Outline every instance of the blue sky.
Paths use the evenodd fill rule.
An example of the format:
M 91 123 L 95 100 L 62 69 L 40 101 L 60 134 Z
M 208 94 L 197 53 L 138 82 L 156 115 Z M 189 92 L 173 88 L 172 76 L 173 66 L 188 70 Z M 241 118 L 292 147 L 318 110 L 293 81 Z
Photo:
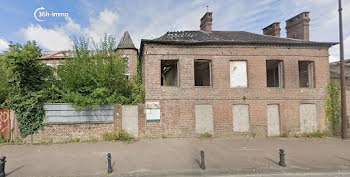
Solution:
M 0 0 L 0 9 L 0 52 L 6 50 L 9 41 L 24 43 L 28 40 L 36 40 L 44 51 L 52 51 L 70 49 L 72 45 L 72 37 L 77 36 L 93 37 L 97 41 L 105 32 L 119 40 L 123 32 L 127 29 L 138 49 L 141 39 L 150 39 L 158 37 L 168 31 L 199 30 L 199 20 L 207 10 L 206 5 L 213 14 L 213 30 L 242 30 L 262 34 L 262 29 L 273 22 L 281 22 L 281 36 L 285 38 L 285 21 L 294 16 L 304 11 L 310 11 L 311 20 L 310 25 L 310 40 L 315 41 L 322 41 L 329 42 L 338 41 L 338 5 L 336 0 L 212 0 L 117 0 L 30 0 Z M 343 0 L 343 4 L 345 51 L 346 58 L 350 58 L 350 0 Z M 44 7 L 47 12 L 61 12 L 68 13 L 69 17 L 41 17 L 46 21 L 37 21 L 34 17 L 34 11 L 40 7 Z M 330 61 L 338 60 L 339 47 L 335 46 L 330 49 Z

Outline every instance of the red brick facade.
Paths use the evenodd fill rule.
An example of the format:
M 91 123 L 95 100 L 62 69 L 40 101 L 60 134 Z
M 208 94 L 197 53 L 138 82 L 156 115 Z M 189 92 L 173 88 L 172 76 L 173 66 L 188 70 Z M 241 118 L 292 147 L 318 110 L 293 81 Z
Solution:
M 145 44 L 142 55 L 143 77 L 145 88 L 146 98 L 146 102 L 151 101 L 160 102 L 160 108 L 161 114 L 159 122 L 146 122 L 146 134 L 152 134 L 173 136 L 191 136 L 195 134 L 195 116 L 194 108 L 196 104 L 208 104 L 213 106 L 213 120 L 214 134 L 222 134 L 229 135 L 234 134 L 233 127 L 232 105 L 237 104 L 249 104 L 249 113 L 250 133 L 267 136 L 267 115 L 266 108 L 268 104 L 279 104 L 280 118 L 280 129 L 281 133 L 288 131 L 299 132 L 299 105 L 303 103 L 315 103 L 317 108 L 318 128 L 324 129 L 325 112 L 324 108 L 329 78 L 328 48 L 316 47 L 302 47 L 264 46 L 246 46 L 230 45 L 220 46 L 216 45 L 206 46 L 198 46 Z M 230 88 L 230 80 L 229 61 L 242 60 L 247 60 L 248 88 Z M 283 60 L 283 68 L 284 88 L 268 88 L 266 81 L 266 60 L 272 60 L 274 59 Z M 161 60 L 167 60 L 174 59 L 178 60 L 179 83 L 178 87 L 161 86 L 160 65 Z M 194 59 L 206 59 L 211 60 L 211 64 L 212 86 L 194 86 Z M 299 88 L 298 61 L 305 61 L 303 60 L 314 61 L 314 76 L 315 88 Z M 241 98 L 247 97 L 246 102 Z

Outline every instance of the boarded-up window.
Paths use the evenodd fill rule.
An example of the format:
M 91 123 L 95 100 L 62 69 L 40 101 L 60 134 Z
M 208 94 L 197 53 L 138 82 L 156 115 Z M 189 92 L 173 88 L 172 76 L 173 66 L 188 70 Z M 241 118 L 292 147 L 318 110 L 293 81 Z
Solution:
M 280 123 L 279 118 L 280 120 L 279 113 L 279 105 L 277 104 L 270 104 L 272 105 L 267 105 L 267 120 L 268 132 L 268 136 L 280 136 Z
M 231 61 L 230 64 L 230 84 L 231 88 L 239 87 L 243 87 L 243 88 L 247 87 L 247 70 L 246 61 Z
M 195 60 L 194 63 L 194 68 L 195 82 L 195 86 L 210 86 L 211 84 L 211 61 L 209 60 Z
M 233 125 L 233 131 L 240 132 L 248 132 L 250 127 L 249 122 L 249 105 L 233 105 Z
M 160 103 L 158 102 L 146 102 L 146 120 L 149 121 L 159 121 L 160 119 Z
M 138 136 L 138 106 L 136 105 L 123 105 L 122 108 L 122 128 L 134 136 Z
M 177 64 L 178 66 L 178 60 L 161 60 L 161 85 L 164 86 L 178 86 L 178 69 Z
M 307 87 L 311 88 L 314 87 L 314 79 L 313 75 L 314 71 L 313 72 L 314 63 L 311 61 L 300 61 L 298 62 L 299 70 L 299 86 L 302 87 Z
M 301 104 L 300 107 L 300 131 L 303 133 L 309 133 L 317 131 L 318 125 L 317 117 L 316 104 Z
M 283 65 L 282 61 L 278 60 L 267 60 L 266 63 L 267 82 L 267 87 L 283 87 Z
M 212 133 L 213 131 L 213 112 L 212 105 L 195 105 L 195 127 L 196 133 Z

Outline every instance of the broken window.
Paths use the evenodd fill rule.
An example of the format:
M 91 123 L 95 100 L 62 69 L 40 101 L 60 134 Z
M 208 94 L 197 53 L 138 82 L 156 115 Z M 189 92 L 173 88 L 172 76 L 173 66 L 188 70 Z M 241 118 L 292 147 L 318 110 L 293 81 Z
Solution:
M 129 81 L 130 77 L 129 68 L 129 64 L 130 56 L 128 55 L 123 55 L 122 57 L 125 61 L 125 75 L 126 79 L 128 79 Z
M 125 60 L 125 68 L 128 73 L 129 66 L 129 64 L 130 56 L 128 55 L 123 55 L 123 57 Z
M 278 60 L 267 60 L 266 63 L 267 82 L 267 87 L 283 87 L 283 65 L 282 61 Z
M 299 86 L 302 87 L 310 87 L 310 88 L 314 87 L 313 70 L 313 62 L 311 61 L 300 61 L 298 62 L 299 70 Z
M 194 68 L 195 82 L 195 86 L 210 86 L 211 84 L 211 61 L 209 60 L 195 60 L 194 63 Z
M 161 60 L 161 86 L 178 86 L 178 70 L 177 63 L 178 65 L 178 60 Z
M 230 61 L 230 84 L 231 88 L 235 88 L 239 87 L 246 88 L 247 86 L 247 70 L 246 61 Z

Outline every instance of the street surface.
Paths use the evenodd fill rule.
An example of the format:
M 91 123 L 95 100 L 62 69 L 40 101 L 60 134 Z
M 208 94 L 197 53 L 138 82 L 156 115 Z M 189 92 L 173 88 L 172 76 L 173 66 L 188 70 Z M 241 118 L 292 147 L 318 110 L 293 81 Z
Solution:
M 7 159 L 5 172 L 10 176 L 104 176 L 107 171 L 107 152 L 112 153 L 112 165 L 114 172 L 112 176 L 179 176 L 183 175 L 188 176 L 228 176 L 232 175 L 251 176 L 326 176 L 350 176 L 350 141 L 346 140 L 325 138 L 321 139 L 285 138 L 256 138 L 232 137 L 230 138 L 214 138 L 201 140 L 197 138 L 184 138 L 142 139 L 128 144 L 121 142 L 106 142 L 36 145 L 27 144 L 23 145 L 0 145 L 0 156 L 6 155 Z M 278 166 L 280 148 L 285 148 L 287 168 Z M 207 170 L 199 170 L 199 156 L 200 150 L 204 150 Z M 303 175 L 299 173 L 308 173 Z

